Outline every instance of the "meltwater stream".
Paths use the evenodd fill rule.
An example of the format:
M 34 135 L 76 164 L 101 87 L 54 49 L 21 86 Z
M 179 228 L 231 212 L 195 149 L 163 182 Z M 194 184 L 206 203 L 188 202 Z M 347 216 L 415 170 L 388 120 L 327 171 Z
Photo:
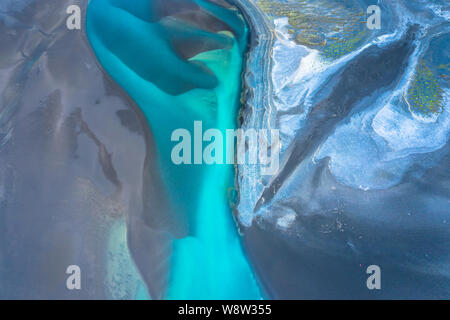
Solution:
M 154 205 L 152 211 L 143 214 L 154 217 L 147 220 L 151 226 L 155 216 L 169 221 L 168 216 L 175 217 L 165 224 L 160 221 L 154 222 L 158 231 L 169 235 L 170 256 L 166 273 L 167 282 L 160 288 L 152 289 L 152 283 L 147 283 L 153 298 L 186 299 L 259 299 L 261 295 L 252 270 L 244 254 L 229 204 L 229 195 L 234 186 L 234 168 L 230 165 L 175 165 L 171 159 L 172 148 L 176 143 L 171 141 L 172 132 L 181 127 L 193 133 L 194 121 L 202 121 L 203 132 L 210 128 L 217 128 L 224 134 L 226 129 L 235 129 L 240 105 L 241 77 L 248 30 L 245 22 L 237 10 L 223 3 L 204 1 L 92 0 L 89 5 L 87 19 L 87 35 L 99 61 L 108 74 L 124 88 L 142 110 L 149 124 L 155 141 L 159 170 L 156 174 L 161 175 L 162 187 L 167 197 L 165 207 Z M 137 264 L 141 272 L 146 266 Z

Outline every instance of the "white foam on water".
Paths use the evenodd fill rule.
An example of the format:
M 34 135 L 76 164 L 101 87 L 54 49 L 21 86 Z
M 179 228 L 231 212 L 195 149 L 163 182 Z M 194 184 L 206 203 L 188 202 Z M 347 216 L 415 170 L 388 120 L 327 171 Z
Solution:
M 282 229 L 287 229 L 291 226 L 294 221 L 296 217 L 295 213 L 289 213 L 285 215 L 284 216 L 277 219 L 277 226 Z
M 330 157 L 329 167 L 331 172 L 340 183 L 363 190 L 388 188 L 398 183 L 411 165 L 419 161 L 414 155 L 432 152 L 442 148 L 447 142 L 450 135 L 450 112 L 447 107 L 437 118 L 436 122 L 424 122 L 417 119 L 393 102 L 398 100 L 386 98 L 386 94 L 384 99 L 379 99 L 376 104 L 379 107 L 353 115 L 348 122 L 341 124 L 325 142 L 316 153 L 314 161 Z M 448 104 L 447 98 L 444 104 Z
M 434 122 L 423 121 L 409 113 L 403 113 L 396 111 L 392 105 L 388 105 L 379 111 L 373 120 L 372 126 L 375 132 L 387 142 L 390 150 L 386 155 L 386 159 L 394 159 L 408 156 L 415 153 L 422 153 L 431 152 L 443 147 L 447 142 L 450 131 L 450 113 L 446 107 L 441 115 L 436 115 Z M 447 103 L 447 98 L 444 102 Z

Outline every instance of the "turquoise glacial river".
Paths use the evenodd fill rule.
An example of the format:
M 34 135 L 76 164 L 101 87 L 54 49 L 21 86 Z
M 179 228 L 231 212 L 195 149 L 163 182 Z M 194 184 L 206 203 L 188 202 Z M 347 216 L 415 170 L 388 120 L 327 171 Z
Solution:
M 225 135 L 225 130 L 236 128 L 242 87 L 241 76 L 247 43 L 248 27 L 238 12 L 206 1 L 196 0 L 176 1 L 214 17 L 217 24 L 226 25 L 228 30 L 209 30 L 195 21 L 191 23 L 179 12 L 168 12 L 160 11 L 163 1 L 137 0 L 90 0 L 87 16 L 87 36 L 99 61 L 108 74 L 127 92 L 142 110 L 151 128 L 154 137 L 161 176 L 173 210 L 184 219 L 188 231 L 183 237 L 173 238 L 170 262 L 169 281 L 164 297 L 168 299 L 261 299 L 261 293 L 252 269 L 244 252 L 229 203 L 228 195 L 234 186 L 234 167 L 230 165 L 185 165 L 175 165 L 171 159 L 171 150 L 176 143 L 171 141 L 172 131 L 183 127 L 193 133 L 193 121 L 202 121 L 204 133 L 208 128 L 217 128 Z M 191 38 L 194 43 L 208 43 L 210 49 L 187 53 Z M 184 43 L 181 47 L 173 44 Z

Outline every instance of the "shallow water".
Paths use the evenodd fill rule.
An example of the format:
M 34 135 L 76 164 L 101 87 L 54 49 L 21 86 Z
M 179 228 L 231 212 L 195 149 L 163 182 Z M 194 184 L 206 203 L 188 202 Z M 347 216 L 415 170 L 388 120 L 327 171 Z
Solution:
M 450 131 L 448 101 L 449 28 L 448 1 L 383 1 L 331 0 L 291 1 L 265 0 L 241 1 L 254 4 L 268 18 L 274 40 L 269 50 L 260 50 L 272 34 L 265 35 L 259 45 L 250 51 L 247 84 L 253 93 L 245 105 L 252 111 L 244 114 L 243 127 L 268 127 L 280 129 L 282 144 L 280 172 L 271 177 L 265 177 L 249 165 L 239 166 L 240 190 L 238 217 L 243 225 L 247 251 L 272 297 L 287 298 L 447 298 L 450 292 L 449 261 L 449 177 Z M 383 275 L 383 290 L 371 291 L 365 287 L 365 268 L 371 264 L 380 265 Z M 270 58 L 270 90 L 266 95 L 255 80 L 268 70 L 258 70 L 257 61 L 263 55 Z M 381 10 L 381 29 L 369 30 L 365 25 L 367 6 L 378 4 Z M 357 23 L 342 27 L 350 13 L 359 19 Z M 310 41 L 316 34 L 320 41 Z M 281 273 L 279 261 L 284 261 Z
M 159 170 L 168 199 L 168 212 L 150 212 L 146 214 L 162 216 L 172 214 L 176 217 L 166 227 L 166 232 L 177 231 L 172 233 L 170 265 L 167 288 L 162 297 L 177 299 L 190 298 L 225 299 L 229 298 L 238 299 L 259 298 L 260 294 L 251 268 L 244 255 L 229 204 L 228 194 L 234 185 L 234 168 L 230 165 L 174 165 L 170 158 L 172 146 L 171 135 L 176 128 L 184 128 L 192 132 L 194 120 L 203 120 L 203 132 L 210 128 L 217 128 L 224 134 L 226 129 L 235 129 L 241 88 L 240 76 L 242 68 L 247 30 L 245 23 L 235 12 L 203 1 L 194 1 L 230 27 L 232 31 L 214 33 L 168 16 L 160 17 L 150 1 L 123 1 L 94 0 L 89 3 L 87 22 L 87 33 L 92 46 L 103 67 L 130 95 L 143 111 L 149 123 L 156 142 Z M 183 33 L 212 42 L 217 49 L 198 53 L 188 59 L 182 59 L 172 43 L 184 37 Z

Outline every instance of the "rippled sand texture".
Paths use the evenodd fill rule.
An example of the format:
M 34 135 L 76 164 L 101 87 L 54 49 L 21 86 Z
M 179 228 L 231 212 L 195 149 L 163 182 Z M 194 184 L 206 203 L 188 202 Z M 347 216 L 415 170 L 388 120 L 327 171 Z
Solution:
M 140 214 L 139 205 L 130 204 L 142 202 L 142 174 L 149 141 L 146 124 L 135 105 L 119 87 L 104 76 L 97 64 L 83 31 L 69 31 L 66 27 L 66 2 L 58 0 L 34 1 L 0 1 L 0 288 L 0 299 L 134 299 L 137 293 L 146 291 L 145 285 L 138 272 L 126 245 L 126 218 Z M 81 268 L 81 290 L 67 290 L 66 285 L 66 267 L 74 264 Z M 87 1 L 79 1 L 84 17 Z
M 94 0 L 89 3 L 87 22 L 88 37 L 103 67 L 130 95 L 143 111 L 150 125 L 155 141 L 159 169 L 147 174 L 160 176 L 161 184 L 145 190 L 149 193 L 162 191 L 166 195 L 158 201 L 149 202 L 144 212 L 145 228 L 150 234 L 147 243 L 138 237 L 144 227 L 138 227 L 130 229 L 130 246 L 154 298 L 259 298 L 260 294 L 251 269 L 243 252 L 228 202 L 228 195 L 234 184 L 234 171 L 231 165 L 174 165 L 170 158 L 172 146 L 171 135 L 176 128 L 185 128 L 193 132 L 193 121 L 203 120 L 203 132 L 208 128 L 219 128 L 224 134 L 226 129 L 235 127 L 240 106 L 241 74 L 247 38 L 247 28 L 243 19 L 236 9 L 222 2 L 165 0 L 161 1 Z

